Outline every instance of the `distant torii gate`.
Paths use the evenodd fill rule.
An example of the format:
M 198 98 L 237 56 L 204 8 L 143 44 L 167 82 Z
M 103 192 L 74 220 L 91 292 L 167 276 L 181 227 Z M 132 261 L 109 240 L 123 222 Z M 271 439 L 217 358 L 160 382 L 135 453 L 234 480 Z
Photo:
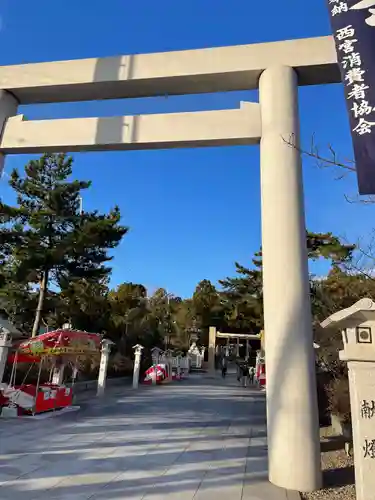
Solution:
M 264 315 L 267 359 L 267 396 L 269 463 L 269 478 L 274 484 L 293 490 L 310 491 L 321 487 L 320 445 L 308 273 L 301 160 L 299 150 L 298 86 L 341 82 L 333 37 L 320 37 L 307 39 L 151 54 L 121 55 L 114 57 L 17 65 L 0 67 L 0 166 L 5 155 L 23 153 L 122 150 L 260 144 L 261 173 L 263 282 Z M 18 105 L 55 102 L 65 102 L 218 92 L 259 89 L 259 102 L 241 103 L 238 109 L 132 116 L 43 120 L 26 120 L 17 113 Z
M 237 356 L 239 356 L 239 348 L 240 340 L 246 340 L 246 356 L 249 357 L 249 340 L 257 340 L 261 341 L 261 336 L 256 334 L 234 333 L 225 333 L 217 331 L 216 327 L 209 327 L 209 341 L 208 360 L 209 370 L 211 374 L 215 374 L 215 366 L 216 344 L 216 338 L 223 338 L 227 339 L 228 344 L 231 339 L 236 340 L 237 344 Z

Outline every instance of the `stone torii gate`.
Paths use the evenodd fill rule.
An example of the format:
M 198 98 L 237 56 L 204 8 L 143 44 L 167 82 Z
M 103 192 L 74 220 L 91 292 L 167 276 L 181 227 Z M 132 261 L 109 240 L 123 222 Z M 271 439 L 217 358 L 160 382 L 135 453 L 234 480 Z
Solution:
M 209 340 L 208 363 L 209 369 L 211 373 L 215 373 L 215 355 L 217 351 L 216 338 L 222 338 L 226 339 L 228 347 L 231 339 L 236 341 L 236 355 L 239 356 L 240 340 L 245 341 L 246 353 L 246 357 L 248 357 L 250 353 L 250 349 L 249 340 L 257 340 L 261 341 L 261 336 L 256 334 L 234 333 L 226 333 L 217 331 L 216 327 L 209 327 Z
M 0 67 L 0 156 L 19 153 L 93 151 L 260 144 L 261 158 L 262 236 L 264 298 L 267 363 L 267 401 L 269 457 L 269 478 L 275 484 L 290 489 L 306 491 L 318 488 L 321 484 L 318 420 L 309 294 L 301 162 L 299 152 L 298 85 L 337 83 L 340 78 L 333 39 L 329 36 L 316 38 L 247 45 L 163 53 L 132 55 Z M 18 104 L 26 104 L 156 96 L 255 89 L 259 88 L 259 103 L 241 103 L 238 109 L 150 115 L 26 121 L 17 111 Z M 290 147 L 287 143 L 292 136 L 297 148 Z

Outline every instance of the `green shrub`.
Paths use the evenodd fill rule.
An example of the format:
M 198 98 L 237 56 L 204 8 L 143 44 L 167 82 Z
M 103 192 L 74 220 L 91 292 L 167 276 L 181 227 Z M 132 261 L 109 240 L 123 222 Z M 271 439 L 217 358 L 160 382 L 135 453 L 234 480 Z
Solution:
M 317 370 L 317 392 L 319 415 L 319 420 L 320 426 L 326 426 L 330 425 L 330 414 L 329 401 L 327 391 L 327 387 L 331 381 L 332 377 L 330 373 L 324 372 Z
M 333 379 L 327 387 L 327 391 L 329 404 L 329 409 L 332 414 L 337 416 L 342 423 L 350 423 L 351 421 L 350 401 L 349 386 L 349 382 L 347 376 L 342 376 L 342 377 Z
M 108 371 L 107 376 L 125 376 L 131 374 L 133 371 L 133 361 L 128 357 L 122 354 L 119 351 L 112 356 L 111 356 L 109 360 Z

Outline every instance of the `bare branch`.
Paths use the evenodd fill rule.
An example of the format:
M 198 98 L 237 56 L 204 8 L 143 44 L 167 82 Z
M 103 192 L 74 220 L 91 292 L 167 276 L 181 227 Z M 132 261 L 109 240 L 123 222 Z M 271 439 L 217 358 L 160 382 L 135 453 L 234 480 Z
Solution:
M 319 150 L 315 142 L 315 135 L 312 136 L 310 150 L 305 150 L 301 148 L 296 145 L 295 136 L 294 134 L 290 134 L 289 140 L 283 139 L 288 145 L 296 149 L 301 155 L 310 157 L 316 159 L 323 168 L 331 167 L 333 166 L 342 168 L 351 172 L 355 172 L 356 170 L 354 161 L 350 160 L 344 163 L 338 160 L 337 155 L 335 151 L 331 145 L 327 145 L 331 155 L 330 159 L 319 154 Z
M 343 180 L 348 174 L 356 172 L 356 165 L 354 160 L 350 159 L 346 159 L 343 161 L 339 160 L 336 152 L 331 144 L 328 143 L 329 157 L 321 155 L 315 141 L 315 134 L 312 135 L 311 139 L 310 150 L 305 150 L 296 145 L 295 135 L 292 133 L 287 141 L 284 137 L 283 140 L 284 142 L 291 147 L 295 148 L 302 156 L 306 156 L 315 160 L 319 169 L 336 167 L 335 180 Z M 358 195 L 350 196 L 344 194 L 345 200 L 349 203 L 359 203 L 364 205 L 375 204 L 375 196 L 370 196 L 362 197 Z
M 369 240 L 365 244 L 360 238 L 356 245 L 356 253 L 353 257 L 350 262 L 343 263 L 343 266 L 346 272 L 352 274 L 357 275 L 361 275 L 368 279 L 375 280 L 375 230 L 373 230 Z M 341 241 L 348 243 L 345 237 L 341 237 Z

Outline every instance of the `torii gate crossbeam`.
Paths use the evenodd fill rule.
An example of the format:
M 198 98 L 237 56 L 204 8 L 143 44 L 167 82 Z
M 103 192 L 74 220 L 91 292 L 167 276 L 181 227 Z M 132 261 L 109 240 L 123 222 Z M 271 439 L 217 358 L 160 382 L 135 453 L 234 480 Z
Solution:
M 225 146 L 259 144 L 261 132 L 260 107 L 258 103 L 242 102 L 239 109 L 182 113 L 152 114 L 148 115 L 95 118 L 85 118 L 24 121 L 23 114 L 9 118 L 0 141 L 0 151 L 8 154 L 58 152 L 152 149 L 213 146 L 218 145 Z
M 7 90 L 22 104 L 28 104 L 158 96 L 256 89 L 262 71 L 276 63 L 294 68 L 299 75 L 299 85 L 309 85 L 341 82 L 333 37 L 321 37 L 254 44 L 149 54 L 123 55 L 111 57 L 14 65 L 0 67 L 0 90 Z

